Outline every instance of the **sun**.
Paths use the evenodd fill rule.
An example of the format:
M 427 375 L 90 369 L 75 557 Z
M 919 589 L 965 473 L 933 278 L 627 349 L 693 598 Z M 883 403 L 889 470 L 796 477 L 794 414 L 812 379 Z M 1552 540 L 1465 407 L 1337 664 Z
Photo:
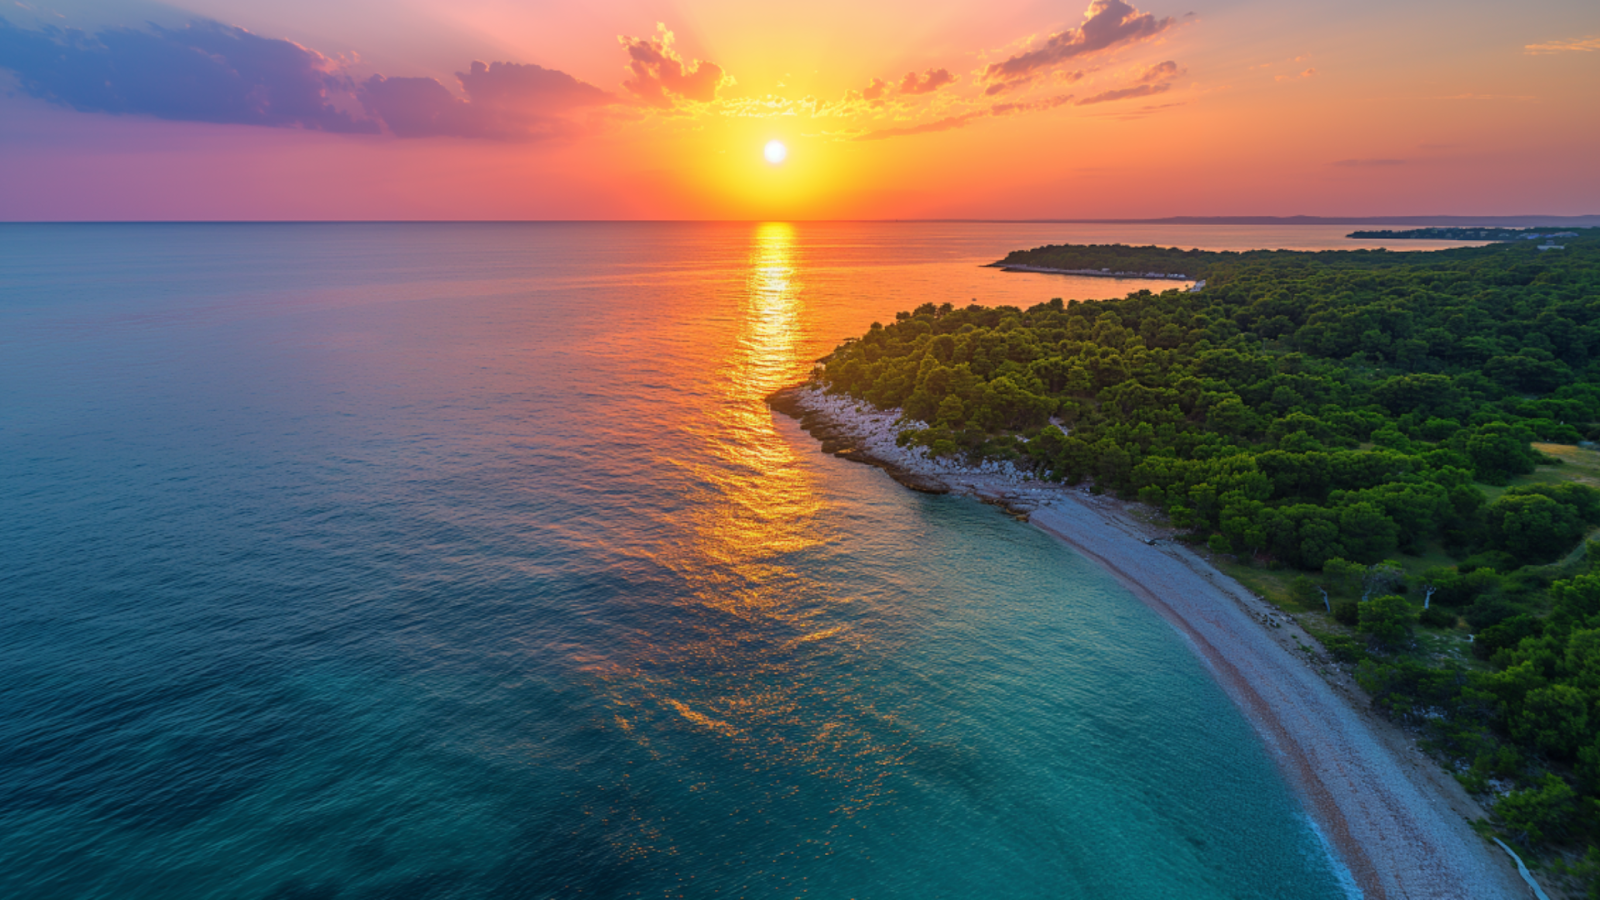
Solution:
M 768 162 L 775 165 L 783 162 L 787 156 L 787 148 L 782 142 L 775 139 L 768 142 L 764 148 L 764 156 Z

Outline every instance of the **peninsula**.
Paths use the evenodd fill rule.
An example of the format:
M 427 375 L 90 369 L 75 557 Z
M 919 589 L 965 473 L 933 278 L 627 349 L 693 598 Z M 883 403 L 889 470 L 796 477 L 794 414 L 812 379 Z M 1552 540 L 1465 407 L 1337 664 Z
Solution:
M 1251 719 L 1369 896 L 1515 896 L 1523 890 L 1500 849 L 1461 824 L 1486 812 L 1477 827 L 1543 864 L 1544 878 L 1578 888 L 1600 868 L 1595 798 L 1600 752 L 1589 724 L 1600 657 L 1586 650 L 1600 632 L 1600 551 L 1583 549 L 1600 516 L 1600 272 L 1600 233 L 1570 237 L 1556 255 L 1521 241 L 1435 252 L 1217 253 L 1108 246 L 1039 248 L 1006 258 L 1066 260 L 1074 268 L 1186 266 L 1208 286 L 1089 303 L 1053 301 L 1029 309 L 925 304 L 835 350 L 809 385 L 774 399 L 828 437 L 831 451 L 883 465 L 914 488 L 972 493 L 1024 515 L 1101 562 L 1180 629 Z

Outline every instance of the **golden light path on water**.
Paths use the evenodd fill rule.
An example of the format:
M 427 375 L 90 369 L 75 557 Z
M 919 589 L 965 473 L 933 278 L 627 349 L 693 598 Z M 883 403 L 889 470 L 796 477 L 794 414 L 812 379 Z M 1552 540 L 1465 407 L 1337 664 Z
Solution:
M 690 585 L 674 614 L 680 626 L 668 637 L 652 638 L 634 663 L 610 674 L 616 724 L 655 760 L 677 763 L 685 742 L 664 746 L 662 738 L 687 728 L 698 734 L 689 744 L 717 748 L 707 758 L 683 761 L 685 770 L 696 770 L 711 757 L 734 762 L 767 796 L 762 809 L 740 811 L 741 816 L 782 821 L 801 788 L 796 771 L 827 784 L 833 812 L 845 818 L 879 801 L 913 741 L 892 712 L 878 711 L 854 683 L 876 639 L 854 626 L 856 598 L 837 595 L 784 559 L 791 554 L 829 553 L 829 531 L 815 469 L 778 430 L 764 397 L 803 376 L 811 362 L 799 356 L 805 300 L 804 265 L 797 257 L 793 225 L 769 222 L 753 229 L 733 340 L 714 375 L 716 398 L 704 438 L 710 461 L 684 464 L 707 490 L 684 514 L 681 537 L 661 559 Z M 639 824 L 635 844 L 620 849 L 630 856 L 675 852 L 669 820 Z

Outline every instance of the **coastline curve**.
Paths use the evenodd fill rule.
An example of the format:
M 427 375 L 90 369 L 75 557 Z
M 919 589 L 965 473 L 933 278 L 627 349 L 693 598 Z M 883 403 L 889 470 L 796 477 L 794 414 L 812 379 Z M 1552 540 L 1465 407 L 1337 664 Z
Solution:
M 1368 900 L 1496 900 L 1529 895 L 1507 860 L 1468 826 L 1469 818 L 1482 813 L 1464 790 L 1392 724 L 1370 713 L 1370 701 L 1348 677 L 1324 678 L 1310 652 L 1316 641 L 1280 613 L 1184 547 L 1160 540 L 1128 515 L 1124 503 L 1057 484 L 1040 482 L 1006 464 L 973 467 L 928 457 L 923 449 L 898 447 L 894 439 L 902 426 L 898 411 L 885 411 L 808 385 L 782 389 L 767 399 L 774 410 L 794 418 L 833 455 L 878 466 L 911 489 L 973 496 L 1023 518 L 1097 564 L 1177 629 L 1236 706 L 1243 712 L 1361 892 Z

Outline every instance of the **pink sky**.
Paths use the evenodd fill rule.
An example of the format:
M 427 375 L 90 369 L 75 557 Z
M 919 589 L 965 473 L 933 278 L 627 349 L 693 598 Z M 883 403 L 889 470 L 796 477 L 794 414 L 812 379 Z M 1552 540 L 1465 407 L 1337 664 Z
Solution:
M 0 33 L 0 219 L 1064 218 L 1187 215 L 1568 215 L 1600 213 L 1600 4 L 1562 0 L 1531 9 L 1445 2 L 1191 3 L 918 2 L 769 4 L 691 1 L 591 5 L 468 0 L 450 3 L 198 0 L 179 7 L 140 3 L 11 3 Z M 773 139 L 790 148 L 786 162 L 772 166 L 760 152 Z

